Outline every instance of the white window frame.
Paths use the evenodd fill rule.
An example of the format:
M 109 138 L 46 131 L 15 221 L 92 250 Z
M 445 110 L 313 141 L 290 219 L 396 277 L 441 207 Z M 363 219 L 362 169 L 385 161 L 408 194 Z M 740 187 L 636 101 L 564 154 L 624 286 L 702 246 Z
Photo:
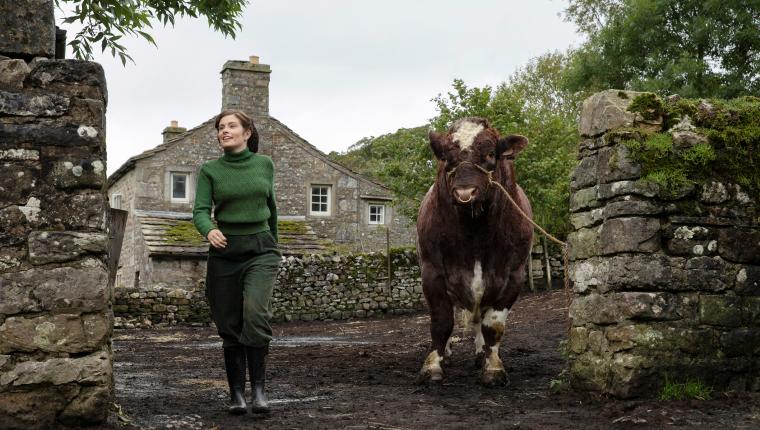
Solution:
M 116 209 L 123 209 L 123 197 L 121 193 L 113 193 L 111 197 L 111 208 Z
M 187 172 L 170 172 L 169 179 L 169 185 L 170 201 L 173 203 L 189 203 L 189 190 L 190 174 Z M 180 176 L 180 175 L 185 177 L 185 198 L 174 198 L 174 180 L 175 176 Z
M 368 203 L 368 224 L 373 225 L 384 225 L 385 223 L 386 205 L 382 203 Z M 380 208 L 380 212 L 375 214 L 374 215 L 379 216 L 379 220 L 373 221 L 373 214 L 372 211 L 373 207 Z
M 310 184 L 309 189 L 309 214 L 313 216 L 331 216 L 332 196 L 332 184 Z M 320 198 L 320 202 L 315 202 L 314 199 L 315 196 L 314 191 L 317 187 L 321 189 L 326 189 L 327 191 L 326 196 L 323 196 L 320 192 L 319 197 L 326 197 L 326 202 Z M 315 211 L 313 205 L 315 204 L 326 205 L 326 210 L 324 211 L 321 210 Z

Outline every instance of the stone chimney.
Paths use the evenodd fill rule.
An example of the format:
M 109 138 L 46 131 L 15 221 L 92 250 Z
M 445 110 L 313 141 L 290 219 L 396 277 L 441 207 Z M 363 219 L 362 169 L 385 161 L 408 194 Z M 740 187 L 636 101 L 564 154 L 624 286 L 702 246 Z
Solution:
M 221 72 L 223 85 L 222 94 L 222 109 L 236 109 L 241 110 L 254 117 L 269 116 L 269 94 L 268 90 L 270 79 L 271 70 L 269 65 L 259 63 L 259 57 L 251 56 L 248 61 L 226 61 Z
M 15 58 L 22 58 L 28 61 L 36 57 L 54 58 L 55 51 L 56 31 L 53 2 L 49 0 L 26 0 L 22 1 L 0 1 L 0 43 L 0 55 Z
M 163 138 L 164 143 L 187 131 L 186 127 L 179 127 L 177 120 L 170 121 L 170 125 L 165 128 L 162 132 Z

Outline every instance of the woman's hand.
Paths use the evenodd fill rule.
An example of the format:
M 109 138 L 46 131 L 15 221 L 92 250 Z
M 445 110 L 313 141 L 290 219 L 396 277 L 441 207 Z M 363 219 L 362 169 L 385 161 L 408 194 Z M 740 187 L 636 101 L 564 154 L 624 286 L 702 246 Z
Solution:
M 217 248 L 222 248 L 226 247 L 227 243 L 226 238 L 219 229 L 213 229 L 208 233 L 207 238 L 213 247 Z

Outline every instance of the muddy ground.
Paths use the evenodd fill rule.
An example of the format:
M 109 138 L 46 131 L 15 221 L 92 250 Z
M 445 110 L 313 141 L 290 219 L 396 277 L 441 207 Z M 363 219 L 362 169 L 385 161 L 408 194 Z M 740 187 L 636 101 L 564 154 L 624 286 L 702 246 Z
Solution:
M 511 383 L 505 388 L 480 387 L 473 359 L 471 338 L 453 343 L 453 356 L 445 371 L 445 382 L 439 386 L 417 386 L 413 382 L 429 346 L 428 319 L 425 314 L 369 320 L 283 323 L 277 325 L 268 364 L 268 390 L 273 411 L 267 416 L 230 416 L 225 409 L 227 395 L 220 342 L 212 328 L 170 328 L 147 330 L 117 330 L 114 336 L 116 401 L 121 413 L 112 413 L 110 428 L 135 429 L 222 429 L 255 428 L 286 429 L 616 429 L 684 428 L 695 429 L 760 429 L 760 395 L 752 394 L 721 393 L 707 401 L 612 400 L 590 394 L 552 391 L 549 385 L 566 365 L 557 347 L 568 329 L 566 299 L 561 291 L 548 293 L 523 295 L 509 316 L 507 336 L 501 352 Z M 455 335 L 461 338 L 461 330 L 455 329 Z

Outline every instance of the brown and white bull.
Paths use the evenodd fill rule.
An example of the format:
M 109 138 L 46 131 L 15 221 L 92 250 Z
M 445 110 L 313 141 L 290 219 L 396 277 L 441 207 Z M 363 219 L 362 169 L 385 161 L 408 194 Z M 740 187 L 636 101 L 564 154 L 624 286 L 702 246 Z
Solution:
M 419 262 L 421 266 L 423 291 L 430 310 L 432 346 L 419 374 L 418 381 L 439 381 L 443 379 L 442 360 L 451 354 L 449 342 L 453 328 L 455 307 L 465 310 L 474 330 L 476 362 L 482 369 L 481 380 L 484 384 L 506 384 L 506 373 L 498 353 L 508 313 L 518 296 L 525 277 L 525 267 L 532 242 L 532 227 L 490 180 L 500 183 L 526 214 L 532 216 L 529 200 L 515 180 L 513 158 L 529 143 L 525 137 L 517 135 L 503 137 L 482 118 L 464 118 L 455 122 L 446 133 L 429 132 L 430 145 L 438 161 L 437 179 L 422 201 L 417 224 Z

